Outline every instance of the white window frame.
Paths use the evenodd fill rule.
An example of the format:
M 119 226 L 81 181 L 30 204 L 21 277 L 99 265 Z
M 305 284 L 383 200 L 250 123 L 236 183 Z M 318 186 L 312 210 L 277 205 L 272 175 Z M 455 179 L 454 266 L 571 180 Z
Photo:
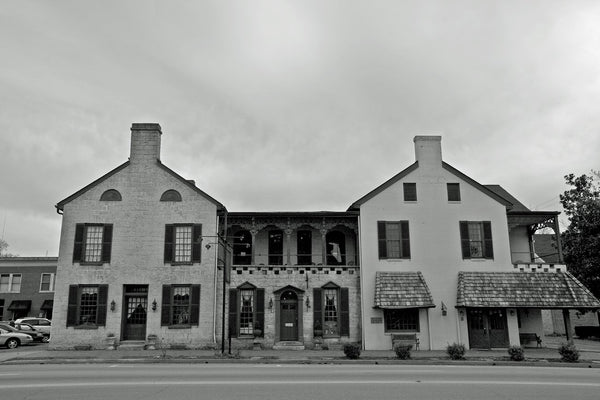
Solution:
M 42 293 L 47 293 L 54 292 L 55 288 L 55 273 L 41 273 L 40 282 L 40 288 L 39 292 Z M 44 275 L 50 275 L 50 282 L 49 289 L 47 290 L 43 290 L 42 288 Z
M 3 273 L 5 274 L 0 274 L 0 278 L 1 277 L 9 276 L 8 285 L 8 290 L 6 291 L 0 291 L 2 293 L 20 293 L 21 285 L 22 287 L 23 279 L 22 274 L 18 273 Z M 20 277 L 19 290 L 14 292 L 13 287 L 14 283 L 14 279 L 16 276 Z

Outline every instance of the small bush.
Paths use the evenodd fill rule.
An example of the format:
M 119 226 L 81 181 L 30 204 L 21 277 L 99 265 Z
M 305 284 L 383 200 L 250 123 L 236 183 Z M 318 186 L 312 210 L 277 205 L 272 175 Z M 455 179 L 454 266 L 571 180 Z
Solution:
M 512 361 L 523 361 L 525 357 L 524 356 L 524 349 L 520 346 L 512 346 L 508 349 L 508 353 Z
M 355 343 L 345 343 L 343 347 L 344 354 L 345 354 L 347 358 L 352 359 L 357 359 L 360 357 L 361 351 L 361 347 L 359 344 Z
M 579 358 L 579 352 L 573 342 L 569 342 L 567 343 L 562 343 L 558 349 L 562 361 L 567 362 L 577 362 Z
M 447 353 L 452 360 L 460 360 L 465 358 L 465 354 L 466 350 L 464 345 L 455 343 L 452 344 L 447 346 L 447 350 L 446 348 Z
M 396 354 L 397 358 L 404 360 L 411 359 L 411 346 L 410 346 L 398 344 L 394 347 L 394 351 Z

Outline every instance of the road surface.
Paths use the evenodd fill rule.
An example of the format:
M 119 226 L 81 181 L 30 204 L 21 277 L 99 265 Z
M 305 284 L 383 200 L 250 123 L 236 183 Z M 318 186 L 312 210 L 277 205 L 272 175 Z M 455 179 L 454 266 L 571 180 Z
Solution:
M 600 399 L 600 369 L 547 367 L 452 366 L 398 365 L 354 365 L 308 364 L 304 365 L 246 364 L 64 364 L 49 365 L 0 366 L 0 398 L 5 399 L 109 400 L 160 399 L 288 399 L 369 400 L 388 399 L 545 399 L 576 399 Z

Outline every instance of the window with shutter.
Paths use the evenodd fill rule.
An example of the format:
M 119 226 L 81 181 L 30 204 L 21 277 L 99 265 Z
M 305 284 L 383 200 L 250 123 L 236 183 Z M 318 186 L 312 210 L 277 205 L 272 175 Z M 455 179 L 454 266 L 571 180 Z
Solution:
M 404 201 L 410 201 L 414 202 L 417 201 L 417 194 L 416 183 L 403 183 Z
M 265 292 L 263 288 L 258 288 L 247 282 L 234 289 L 230 289 L 230 326 L 232 337 L 238 336 L 243 337 L 255 336 L 264 337 L 264 302 Z
M 461 243 L 462 255 L 464 259 L 475 258 L 480 258 L 493 259 L 493 245 L 490 221 L 460 221 L 459 224 L 461 239 Z
M 378 221 L 378 237 L 379 259 L 408 259 L 411 257 L 410 252 L 410 246 L 409 221 Z
M 85 327 L 93 328 L 99 326 L 105 326 L 106 322 L 106 318 L 108 295 L 108 285 L 69 285 L 69 292 L 66 326 Z
M 73 262 L 84 264 L 97 264 L 110 263 L 112 242 L 113 224 L 77 224 L 75 235 L 73 255 Z
M 321 287 L 313 289 L 313 331 L 314 336 L 332 337 L 349 336 L 349 305 L 348 288 L 341 288 L 332 282 L 330 282 Z
M 202 224 L 170 224 L 165 226 L 164 259 L 164 263 L 177 264 L 190 264 L 201 261 L 202 235 Z

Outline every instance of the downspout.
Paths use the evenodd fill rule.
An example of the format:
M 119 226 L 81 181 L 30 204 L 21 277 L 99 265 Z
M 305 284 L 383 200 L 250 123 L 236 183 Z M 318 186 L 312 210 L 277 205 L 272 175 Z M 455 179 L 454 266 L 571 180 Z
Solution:
M 216 343 L 216 331 L 217 327 L 216 325 L 217 317 L 216 312 L 217 314 L 217 293 L 218 271 L 218 250 L 219 246 L 217 245 L 215 248 L 215 266 L 214 273 L 213 296 L 213 343 Z M 216 228 L 216 235 L 218 235 L 219 229 L 219 214 L 217 211 L 216 216 L 216 220 L 215 224 Z
M 357 246 L 357 250 L 359 253 L 359 275 L 360 293 L 361 315 L 361 335 L 362 349 L 365 350 L 366 348 L 366 343 L 365 328 L 366 324 L 365 309 L 364 282 L 363 265 L 363 253 L 361 246 L 361 220 L 360 209 L 357 220 L 358 225 Z

